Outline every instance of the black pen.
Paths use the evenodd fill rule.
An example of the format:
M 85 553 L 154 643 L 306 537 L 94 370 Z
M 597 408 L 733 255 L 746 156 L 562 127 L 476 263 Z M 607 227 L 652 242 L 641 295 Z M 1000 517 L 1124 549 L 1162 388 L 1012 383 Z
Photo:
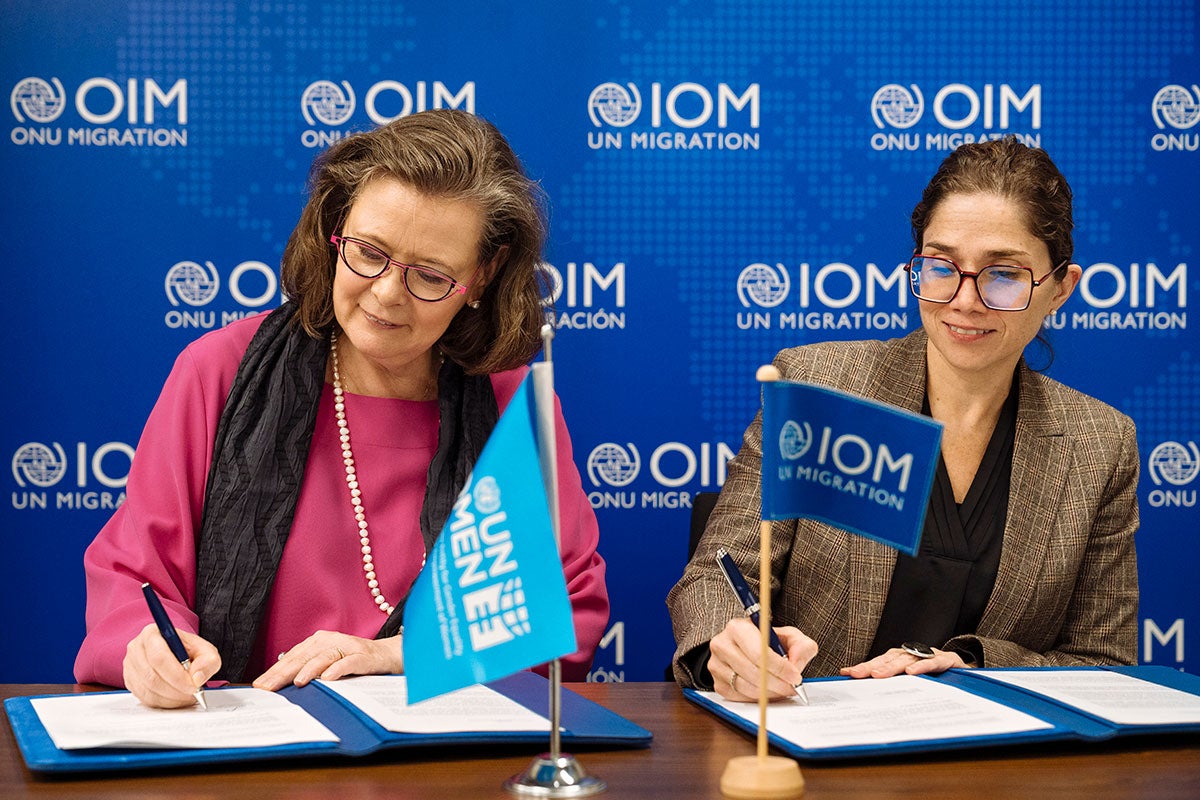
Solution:
M 718 548 L 716 555 L 717 562 L 722 572 L 740 601 L 743 605 L 747 614 L 754 624 L 758 627 L 760 620 L 760 605 L 733 559 L 724 548 Z M 772 650 L 786 659 L 787 653 L 772 627 L 769 631 L 769 645 Z M 803 704 L 808 704 L 808 697 L 801 680 L 794 687 L 800 700 Z
M 190 669 L 190 658 L 176 630 L 157 595 L 149 583 L 142 583 L 142 590 L 155 622 L 163 638 L 171 650 L 174 656 L 178 659 L 185 670 Z M 205 711 L 207 707 L 202 689 L 197 689 L 194 693 L 197 702 Z

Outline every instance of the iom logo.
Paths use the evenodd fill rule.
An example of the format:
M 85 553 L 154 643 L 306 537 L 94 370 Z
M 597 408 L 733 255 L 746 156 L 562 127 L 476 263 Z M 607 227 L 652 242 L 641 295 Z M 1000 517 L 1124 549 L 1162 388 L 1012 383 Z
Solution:
M 1152 149 L 1159 152 L 1170 151 L 1186 151 L 1195 152 L 1200 150 L 1200 133 L 1193 131 L 1200 121 L 1200 86 L 1193 84 L 1190 88 L 1180 85 L 1168 85 L 1161 88 L 1156 94 L 1152 102 L 1152 112 L 1154 121 L 1160 132 L 1153 134 L 1150 143 Z
M 894 477 L 900 495 L 907 492 L 914 465 L 914 453 L 906 452 L 896 458 L 886 442 L 875 443 L 860 435 L 852 433 L 835 434 L 829 426 L 823 426 L 816 440 L 808 423 L 798 423 L 789 419 L 781 427 L 779 443 L 781 453 L 786 460 L 796 461 L 809 452 L 811 446 L 816 443 L 815 466 L 781 466 L 780 480 L 794 479 L 814 481 L 841 491 L 867 496 L 867 489 L 856 486 L 860 475 L 875 485 Z M 888 503 L 902 509 L 903 499 L 889 493 Z M 869 487 L 873 494 L 878 487 Z M 837 475 L 830 471 L 831 466 Z
M 632 443 L 628 443 L 628 449 L 616 443 L 604 443 L 594 448 L 587 459 L 587 470 L 589 478 L 594 486 L 600 486 L 602 482 L 613 487 L 624 487 L 633 482 L 639 474 L 641 465 L 640 456 L 636 447 Z
M 781 428 L 779 438 L 779 447 L 782 458 L 786 460 L 796 460 L 804 456 L 808 451 L 812 443 L 813 439 L 811 426 L 807 422 L 799 423 L 789 419 Z
M 888 84 L 877 90 L 871 101 L 871 113 L 876 126 L 882 129 L 886 127 L 905 129 L 912 127 L 920 120 L 924 112 L 924 98 L 918 86 L 914 84 L 910 85 L 911 91 L 900 84 Z
M 23 488 L 29 485 L 41 488 L 53 486 L 61 481 L 67 471 L 67 460 L 64 449 L 57 441 L 50 446 L 37 442 L 30 442 L 17 449 L 12 460 L 12 473 L 18 486 Z
M 607 82 L 594 88 L 588 99 L 588 112 L 594 126 L 601 127 L 605 124 L 615 127 L 625 127 L 633 123 L 640 115 L 642 103 L 640 93 L 635 84 L 629 83 L 624 87 L 617 83 Z
M 1160 130 L 1169 126 L 1177 130 L 1187 130 L 1195 127 L 1200 120 L 1200 87 L 1193 84 L 1190 89 L 1180 85 L 1170 85 L 1162 87 L 1156 94 L 1152 103 L 1152 112 L 1155 123 Z
M 321 80 L 310 84 L 305 90 L 301 98 L 302 112 L 306 121 L 310 126 L 319 123 L 328 126 L 338 126 L 348 122 L 356 107 L 356 96 L 348 81 L 342 81 L 340 86 L 332 81 Z
M 743 307 L 750 307 L 751 303 L 764 308 L 772 308 L 781 304 L 787 297 L 790 291 L 790 276 L 781 264 L 774 268 L 764 263 L 755 263 L 744 268 L 739 275 L 737 282 L 738 297 Z
M 11 504 L 14 509 L 33 510 L 62 509 L 79 510 L 115 509 L 125 500 L 124 489 L 134 454 L 134 448 L 123 442 L 107 442 L 93 448 L 83 441 L 75 443 L 74 470 L 69 469 L 65 448 L 59 443 L 29 442 L 16 449 L 11 462 L 12 475 L 19 489 L 11 493 Z M 92 488 L 94 483 L 117 492 Z
M 65 90 L 58 78 L 51 78 L 53 85 L 38 77 L 28 77 L 15 84 L 10 96 L 10 105 L 17 122 L 24 123 L 27 119 L 32 122 L 44 124 L 54 121 L 62 114 L 66 106 Z
M 179 306 L 181 301 L 189 306 L 198 307 L 207 305 L 214 299 L 220 287 L 220 277 L 213 263 L 206 261 L 204 266 L 192 261 L 181 261 L 170 268 L 165 279 L 165 289 L 167 297 L 172 306 Z
M 1148 473 L 1155 486 L 1163 486 L 1164 482 L 1169 485 L 1165 489 L 1151 489 L 1148 499 L 1151 506 L 1158 507 L 1181 506 L 1194 507 L 1196 503 L 1196 490 L 1175 489 L 1170 487 L 1183 487 L 1192 483 L 1200 472 L 1200 451 L 1195 442 L 1182 443 L 1174 441 L 1166 441 L 1161 443 L 1152 450 L 1148 458 Z

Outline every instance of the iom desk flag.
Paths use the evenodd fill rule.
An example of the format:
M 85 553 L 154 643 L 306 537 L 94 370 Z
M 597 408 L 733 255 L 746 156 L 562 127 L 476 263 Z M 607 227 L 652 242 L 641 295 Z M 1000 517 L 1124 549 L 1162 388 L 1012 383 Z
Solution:
M 411 591 L 404 610 L 403 652 L 410 704 L 469 685 L 491 681 L 576 651 L 576 644 L 571 607 L 550 520 L 535 438 L 533 392 L 527 375 L 497 423 Z
M 938 460 L 942 425 L 929 418 L 888 405 L 824 387 L 794 382 L 763 382 L 763 440 L 762 483 L 764 520 L 807 518 L 816 519 L 878 541 L 914 556 L 918 550 L 929 496 Z

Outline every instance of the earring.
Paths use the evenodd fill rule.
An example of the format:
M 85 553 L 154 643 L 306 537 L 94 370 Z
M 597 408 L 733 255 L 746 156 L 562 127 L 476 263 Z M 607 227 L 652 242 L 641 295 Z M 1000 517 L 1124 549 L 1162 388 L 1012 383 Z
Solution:
M 479 300 L 474 300 L 467 303 L 468 306 L 473 309 L 478 309 L 481 304 Z

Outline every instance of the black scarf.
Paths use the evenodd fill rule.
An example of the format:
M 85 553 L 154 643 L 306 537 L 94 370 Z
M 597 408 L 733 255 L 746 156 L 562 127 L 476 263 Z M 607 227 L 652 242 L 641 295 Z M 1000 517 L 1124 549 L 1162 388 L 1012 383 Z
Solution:
M 195 608 L 200 620 L 200 635 L 215 645 L 222 657 L 222 669 L 213 677 L 238 682 L 243 680 L 296 508 L 325 379 L 329 338 L 313 339 L 297 324 L 290 324 L 297 308 L 289 302 L 267 316 L 251 341 L 243 357 L 218 424 L 208 478 L 201 528 L 197 540 L 197 582 Z M 489 376 L 466 376 L 461 367 L 447 359 L 438 373 L 439 423 L 438 447 L 429 466 L 420 524 L 426 548 L 429 552 L 499 415 Z M 401 628 L 404 602 L 400 601 L 376 638 L 394 635 Z

